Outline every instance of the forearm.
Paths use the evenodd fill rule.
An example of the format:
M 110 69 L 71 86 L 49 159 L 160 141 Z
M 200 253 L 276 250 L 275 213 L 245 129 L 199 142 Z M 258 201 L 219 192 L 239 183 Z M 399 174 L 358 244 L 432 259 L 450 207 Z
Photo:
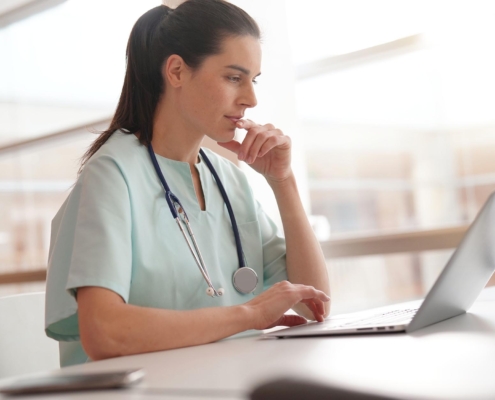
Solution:
M 94 314 L 86 327 L 80 326 L 83 346 L 90 357 L 94 360 L 120 356 L 178 348 L 203 344 L 213 342 L 240 332 L 253 328 L 253 323 L 248 310 L 245 306 L 220 307 L 183 311 L 142 307 L 121 303 L 100 307 L 99 311 L 91 310 Z
M 278 205 L 284 229 L 286 244 L 286 259 L 287 271 L 290 282 L 312 286 L 324 292 L 328 295 L 330 294 L 329 280 L 324 256 L 322 250 L 310 225 L 305 212 L 299 195 L 295 179 L 292 174 L 291 177 L 281 182 L 269 182 L 274 192 Z M 307 317 L 312 315 L 307 308 L 297 306 L 295 310 Z M 329 311 L 330 301 L 326 305 L 327 315 Z
M 126 304 L 120 296 L 111 290 L 100 287 L 82 287 L 77 289 L 76 298 L 78 305 L 78 319 L 81 343 L 87 355 L 93 360 L 185 347 L 209 343 L 249 329 L 264 329 L 278 325 L 293 326 L 305 322 L 301 317 L 284 315 L 287 310 L 302 302 L 310 302 L 319 308 L 318 315 L 323 314 L 323 303 L 330 300 L 324 293 L 308 286 L 294 285 L 286 281 L 280 282 L 244 304 L 235 306 L 197 309 L 188 311 L 181 311 L 143 307 Z

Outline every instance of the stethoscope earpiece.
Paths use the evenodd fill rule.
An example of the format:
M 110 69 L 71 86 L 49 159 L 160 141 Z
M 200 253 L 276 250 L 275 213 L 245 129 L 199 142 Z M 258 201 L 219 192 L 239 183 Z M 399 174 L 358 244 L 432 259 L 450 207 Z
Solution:
M 206 291 L 207 295 L 211 297 L 215 297 L 215 291 L 212 287 L 208 287 Z M 223 288 L 219 288 L 217 291 L 217 295 L 220 296 L 222 296 L 225 292 Z

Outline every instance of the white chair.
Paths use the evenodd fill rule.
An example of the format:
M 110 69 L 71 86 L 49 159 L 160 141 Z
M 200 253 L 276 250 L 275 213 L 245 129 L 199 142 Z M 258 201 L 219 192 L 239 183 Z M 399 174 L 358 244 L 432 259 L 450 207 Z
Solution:
M 45 292 L 38 292 L 11 296 L 0 298 L 0 379 L 13 376 L 56 369 L 60 368 L 58 342 L 46 336 L 44 330 Z

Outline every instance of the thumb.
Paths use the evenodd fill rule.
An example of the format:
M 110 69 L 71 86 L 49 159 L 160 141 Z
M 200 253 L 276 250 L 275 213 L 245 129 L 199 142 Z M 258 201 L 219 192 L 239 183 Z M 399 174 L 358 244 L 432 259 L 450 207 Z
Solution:
M 234 140 L 232 140 L 228 142 L 217 142 L 218 145 L 237 154 L 238 154 L 240 149 L 241 145 L 240 143 Z
M 284 313 L 284 315 L 271 325 L 263 329 L 268 329 L 272 328 L 276 326 L 285 326 L 289 327 L 306 324 L 307 320 L 305 318 L 298 315 L 285 315 Z
M 286 315 L 284 314 L 281 319 L 277 321 L 277 325 L 282 326 L 288 326 L 288 327 L 306 324 L 307 320 L 303 317 L 298 315 Z

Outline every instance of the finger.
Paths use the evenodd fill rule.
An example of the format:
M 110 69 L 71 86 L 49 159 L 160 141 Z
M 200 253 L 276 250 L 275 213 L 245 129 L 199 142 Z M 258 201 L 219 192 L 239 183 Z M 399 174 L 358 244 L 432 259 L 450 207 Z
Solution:
M 274 128 L 273 124 L 267 124 L 263 126 L 266 130 L 261 131 L 252 147 L 251 156 L 254 158 L 262 157 L 275 147 L 282 145 L 286 143 L 290 143 L 290 139 L 284 135 L 282 131 Z M 264 137 L 265 140 L 260 140 Z
M 324 316 L 326 312 L 326 308 L 324 303 L 319 301 L 318 304 L 320 308 L 322 316 L 323 314 Z
M 304 317 L 297 315 L 283 315 L 281 319 L 279 320 L 277 325 L 280 326 L 289 326 L 287 327 L 302 325 L 307 323 L 307 321 Z
M 264 142 L 258 153 L 257 157 L 262 157 L 266 155 L 269 151 L 276 147 L 281 146 L 287 143 L 291 143 L 289 138 L 285 136 L 271 136 L 269 139 Z
M 245 129 L 248 130 L 254 127 L 258 126 L 258 124 L 257 124 L 251 120 L 247 119 L 241 119 L 236 122 L 236 126 L 239 128 Z
M 304 300 L 320 299 L 324 303 L 330 301 L 330 297 L 328 296 L 322 291 L 316 289 L 312 286 L 301 284 L 294 284 L 288 281 L 282 281 L 275 284 L 270 290 L 274 290 L 286 298 L 290 297 L 294 305 Z
M 256 139 L 257 135 L 265 129 L 266 128 L 264 128 L 260 126 L 255 126 L 257 127 L 250 128 L 247 133 L 242 143 L 241 142 L 241 147 L 239 152 L 238 157 L 241 160 L 247 160 L 252 145 Z
M 322 301 L 316 299 L 312 301 L 314 303 L 320 317 L 321 317 L 321 321 L 320 319 L 319 322 L 323 322 L 325 318 L 324 316 L 325 312 L 325 309 Z
M 296 294 L 300 296 L 301 301 L 304 299 L 318 299 L 324 302 L 326 302 L 330 301 L 330 297 L 326 295 L 323 291 L 318 290 L 311 286 L 301 285 L 296 285 L 298 286 L 294 286 L 294 287 Z
M 324 315 L 325 311 L 325 307 L 323 302 L 321 300 L 317 299 L 313 299 L 313 301 L 318 311 L 321 315 Z
M 238 142 L 234 140 L 227 142 L 217 142 L 218 145 L 231 151 L 237 154 L 239 153 L 241 146 L 242 145 Z
M 309 300 L 303 300 L 302 303 L 309 305 L 307 306 L 311 305 L 311 309 L 315 311 L 319 314 L 323 315 L 325 311 L 324 308 L 323 302 L 320 301 L 322 300 L 316 299 L 313 299 Z
M 307 321 L 305 318 L 298 315 L 287 315 L 283 314 L 277 321 L 265 328 L 263 329 L 270 329 L 277 326 L 293 326 L 302 325 L 307 323 Z
M 319 312 L 319 310 L 314 300 L 305 300 L 301 302 L 304 303 L 310 310 L 313 314 L 315 320 L 319 322 L 323 322 L 324 321 L 323 314 Z
M 268 131 L 260 131 L 256 136 L 253 142 L 250 147 L 249 152 L 246 158 L 246 162 L 249 164 L 255 161 L 259 156 L 260 149 L 268 142 L 271 138 L 272 133 Z

